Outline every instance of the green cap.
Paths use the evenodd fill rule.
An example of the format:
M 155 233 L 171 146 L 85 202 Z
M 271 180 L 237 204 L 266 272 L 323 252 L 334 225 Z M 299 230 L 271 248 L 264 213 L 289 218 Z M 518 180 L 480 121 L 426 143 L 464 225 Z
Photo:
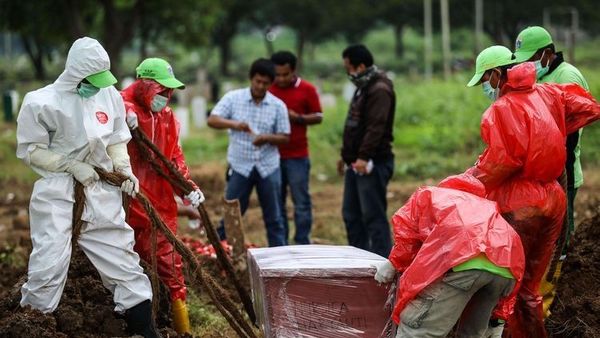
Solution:
M 539 26 L 532 26 L 521 31 L 516 40 L 515 45 L 515 52 L 516 62 L 520 63 L 529 60 L 539 49 L 547 46 L 553 43 L 551 36 L 547 30 Z
M 496 46 L 492 46 L 485 49 L 477 56 L 476 63 L 476 71 L 474 75 L 467 85 L 469 87 L 476 85 L 481 79 L 485 72 L 496 67 L 507 65 L 514 63 L 514 57 L 511 51 L 507 48 L 503 46 L 497 45 Z
M 169 63 L 162 59 L 158 58 L 148 58 L 143 61 L 136 69 L 136 74 L 138 78 L 143 78 L 152 79 L 156 81 L 160 84 L 168 88 L 175 88 L 182 89 L 186 86 L 180 81 L 175 78 L 172 68 Z
M 103 88 L 108 87 L 116 83 L 118 81 L 117 80 L 114 76 L 110 71 L 111 70 L 106 70 L 95 74 L 93 74 L 85 78 L 92 84 L 92 85 L 98 88 Z

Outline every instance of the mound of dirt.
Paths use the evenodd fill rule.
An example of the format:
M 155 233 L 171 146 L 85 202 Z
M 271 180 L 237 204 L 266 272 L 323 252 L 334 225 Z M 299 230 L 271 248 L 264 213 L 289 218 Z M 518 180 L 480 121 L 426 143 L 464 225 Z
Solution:
M 561 276 L 558 283 L 557 295 L 551 309 L 552 315 L 545 321 L 550 337 L 600 337 L 600 289 L 598 285 L 600 278 L 600 247 L 597 242 L 600 237 L 600 214 L 596 210 L 596 215 L 581 223 L 571 241 L 567 258 L 563 265 Z
M 59 307 L 52 314 L 45 314 L 30 308 L 20 308 L 19 303 L 21 297 L 20 287 L 26 279 L 25 275 L 10 289 L 4 292 L 0 297 L 0 337 L 30 337 L 34 338 L 67 337 L 97 338 L 102 337 L 127 337 L 125 318 L 114 311 L 114 305 L 111 294 L 102 284 L 99 274 L 87 258 L 79 249 L 75 248 L 73 253 L 67 281 Z M 161 294 L 161 312 L 156 316 L 159 327 L 169 326 L 169 299 L 165 288 Z M 175 332 L 168 328 L 161 330 L 165 336 L 178 337 Z

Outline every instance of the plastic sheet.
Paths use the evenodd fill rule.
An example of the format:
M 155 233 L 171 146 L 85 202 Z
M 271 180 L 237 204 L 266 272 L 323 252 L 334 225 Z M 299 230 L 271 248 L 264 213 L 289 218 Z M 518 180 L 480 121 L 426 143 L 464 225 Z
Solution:
M 392 337 L 395 330 L 390 319 L 389 295 L 394 294 L 390 285 L 380 285 L 373 279 L 375 272 L 374 266 L 383 262 L 385 258 L 358 248 L 347 246 L 303 245 L 268 248 L 257 248 L 248 250 L 248 260 L 254 305 L 260 326 L 266 337 Z

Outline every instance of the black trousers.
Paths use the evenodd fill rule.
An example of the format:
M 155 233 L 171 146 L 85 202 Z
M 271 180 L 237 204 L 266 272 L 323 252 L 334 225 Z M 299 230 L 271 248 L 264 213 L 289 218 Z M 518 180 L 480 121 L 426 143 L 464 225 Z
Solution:
M 373 171 L 367 175 L 359 175 L 349 168 L 345 171 L 342 213 L 347 232 L 348 241 L 350 245 L 375 253 L 387 258 L 392 247 L 390 229 L 387 217 L 387 204 L 386 197 L 388 184 L 394 169 L 394 162 L 393 158 L 380 161 L 374 161 Z

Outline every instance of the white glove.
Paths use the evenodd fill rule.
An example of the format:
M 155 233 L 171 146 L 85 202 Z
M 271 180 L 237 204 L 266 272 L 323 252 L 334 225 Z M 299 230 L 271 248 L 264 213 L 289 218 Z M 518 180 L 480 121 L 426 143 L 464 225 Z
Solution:
M 69 160 L 66 156 L 59 154 L 47 149 L 47 145 L 43 144 L 35 144 L 35 146 L 31 152 L 29 153 L 29 157 L 25 159 L 25 160 L 28 165 L 32 165 L 48 171 L 57 172 L 65 172 L 72 160 Z
M 194 208 L 197 208 L 200 204 L 204 202 L 205 200 L 204 194 L 202 193 L 200 189 L 196 189 L 184 197 L 191 203 Z
M 131 197 L 135 198 L 139 191 L 139 181 L 135 175 L 132 172 L 130 167 L 123 168 L 118 168 L 116 171 L 120 172 L 129 178 L 123 182 L 120 189 Z
M 113 163 L 114 170 L 127 176 L 129 179 L 123 182 L 120 188 L 125 193 L 134 198 L 139 191 L 139 181 L 132 171 L 130 163 L 130 159 L 127 150 L 127 142 L 108 145 L 106 150 Z M 129 114 L 128 116 L 128 123 L 129 121 Z M 136 124 L 137 122 L 137 116 L 136 118 Z
M 482 337 L 485 338 L 501 338 L 504 330 L 505 325 L 506 324 L 502 323 L 495 327 L 493 327 L 489 326 Z
M 394 267 L 389 260 L 386 260 L 386 261 L 376 266 L 377 271 L 374 277 L 375 280 L 380 283 L 387 283 L 391 282 L 394 278 L 396 273 L 396 271 Z
M 137 115 L 134 113 L 128 113 L 126 116 L 126 122 L 128 126 L 131 130 L 137 129 L 139 125 Z
M 94 169 L 94 167 L 89 164 L 75 160 L 73 160 L 67 165 L 66 172 L 71 173 L 77 181 L 81 183 L 82 185 L 87 187 L 94 182 L 99 180 L 99 176 Z
M 53 172 L 67 172 L 73 175 L 76 180 L 85 186 L 88 186 L 92 183 L 99 180 L 99 176 L 94 169 L 94 167 L 84 162 L 72 159 L 68 159 L 66 156 L 59 154 L 47 149 L 47 145 L 39 144 L 29 153 L 28 164 Z

